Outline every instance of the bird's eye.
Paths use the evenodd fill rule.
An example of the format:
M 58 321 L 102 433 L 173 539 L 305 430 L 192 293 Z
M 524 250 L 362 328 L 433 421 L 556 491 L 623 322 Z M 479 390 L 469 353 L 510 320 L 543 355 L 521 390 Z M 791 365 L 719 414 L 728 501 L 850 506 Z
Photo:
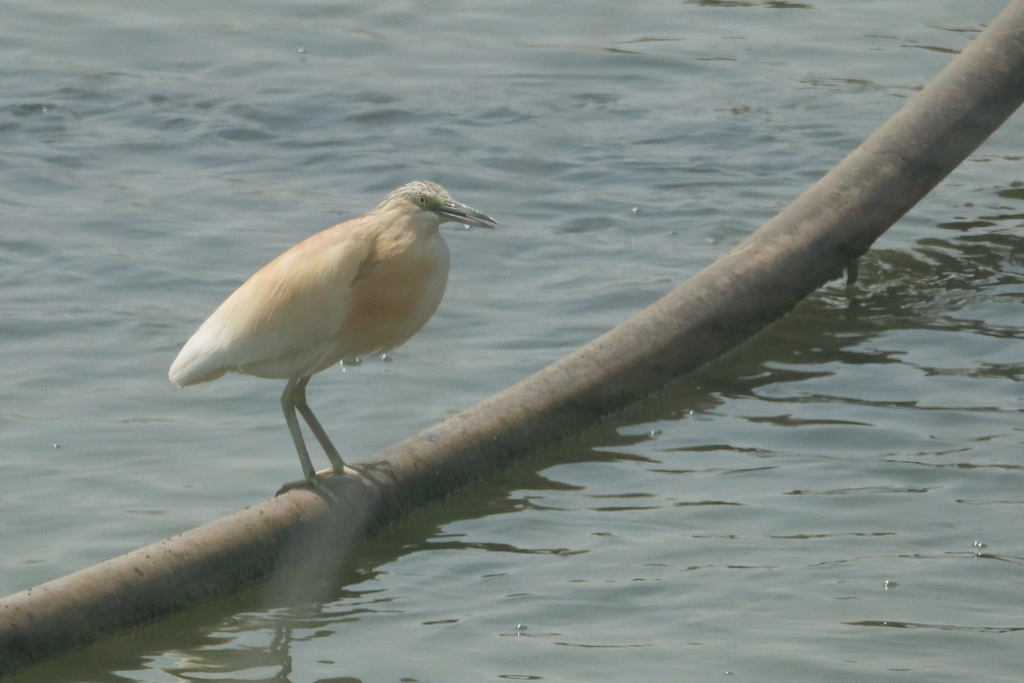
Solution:
M 417 198 L 418 202 L 425 207 L 428 203 L 428 199 L 426 195 L 425 195 L 420 194 Z

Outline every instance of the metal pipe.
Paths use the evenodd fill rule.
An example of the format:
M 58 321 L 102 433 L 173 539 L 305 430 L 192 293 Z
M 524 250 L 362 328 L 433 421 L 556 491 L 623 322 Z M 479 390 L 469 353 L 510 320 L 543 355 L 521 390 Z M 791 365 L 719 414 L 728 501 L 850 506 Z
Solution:
M 354 540 L 373 534 L 419 508 L 442 499 L 550 445 L 583 431 L 610 413 L 639 400 L 738 345 L 792 309 L 805 296 L 845 270 L 854 277 L 857 258 L 1018 108 L 1024 98 L 1024 0 L 1016 0 L 924 89 L 826 176 L 734 249 L 636 316 L 543 370 L 467 410 L 378 453 L 360 466 L 361 475 L 326 479 L 330 495 L 296 490 L 174 537 L 0 600 L 0 677 L 153 622 L 188 607 L 226 595 L 295 567 L 341 554 Z

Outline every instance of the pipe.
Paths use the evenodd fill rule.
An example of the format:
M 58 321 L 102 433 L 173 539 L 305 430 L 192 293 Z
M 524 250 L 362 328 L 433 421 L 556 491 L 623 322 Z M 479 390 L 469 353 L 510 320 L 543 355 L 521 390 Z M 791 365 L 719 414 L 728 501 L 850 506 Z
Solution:
M 791 310 L 805 296 L 844 271 L 855 278 L 857 258 L 1018 108 L 1024 98 L 1024 0 L 1016 0 L 921 92 L 822 179 L 733 250 L 628 321 L 534 375 L 467 410 L 378 453 L 359 466 L 360 475 L 324 479 L 324 492 L 298 489 L 187 532 L 0 600 L 0 677 L 153 622 L 188 607 L 221 597 L 297 566 L 332 561 L 356 540 L 389 526 L 419 508 L 442 499 L 548 446 L 583 431 L 610 413 L 644 398 L 669 382 L 728 351 Z

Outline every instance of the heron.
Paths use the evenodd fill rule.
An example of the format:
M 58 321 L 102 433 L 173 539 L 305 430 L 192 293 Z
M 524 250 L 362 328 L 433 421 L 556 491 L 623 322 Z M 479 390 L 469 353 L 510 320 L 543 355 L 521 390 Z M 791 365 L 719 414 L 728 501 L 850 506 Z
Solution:
M 282 253 L 241 285 L 212 313 L 185 344 L 170 367 L 169 380 L 179 387 L 211 381 L 231 372 L 287 381 L 279 401 L 304 474 L 304 483 L 317 486 L 317 476 L 304 441 L 296 413 L 300 414 L 324 451 L 336 475 L 344 472 L 347 466 L 306 401 L 306 387 L 312 376 L 342 361 L 368 354 L 383 354 L 402 345 L 426 324 L 438 307 L 445 292 L 450 263 L 449 250 L 438 228 L 447 221 L 485 228 L 497 227 L 496 220 L 452 199 L 447 191 L 433 182 L 415 181 L 393 190 L 369 213 L 323 230 Z

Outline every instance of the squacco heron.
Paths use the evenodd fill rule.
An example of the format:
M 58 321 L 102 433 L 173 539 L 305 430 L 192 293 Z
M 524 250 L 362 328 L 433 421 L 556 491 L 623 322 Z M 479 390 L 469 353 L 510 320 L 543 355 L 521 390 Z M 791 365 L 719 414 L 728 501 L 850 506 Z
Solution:
M 452 199 L 442 186 L 419 180 L 396 189 L 369 213 L 327 229 L 290 248 L 253 275 L 217 308 L 186 343 L 169 369 L 169 380 L 180 387 L 215 380 L 229 371 L 288 381 L 281 396 L 281 406 L 307 482 L 316 484 L 316 475 L 299 426 L 296 411 L 303 417 L 338 475 L 344 471 L 345 463 L 307 403 L 306 388 L 311 376 L 345 359 L 392 350 L 408 340 L 427 323 L 442 301 L 449 270 L 449 250 L 438 229 L 441 223 L 452 221 L 485 228 L 495 228 L 497 221 Z

